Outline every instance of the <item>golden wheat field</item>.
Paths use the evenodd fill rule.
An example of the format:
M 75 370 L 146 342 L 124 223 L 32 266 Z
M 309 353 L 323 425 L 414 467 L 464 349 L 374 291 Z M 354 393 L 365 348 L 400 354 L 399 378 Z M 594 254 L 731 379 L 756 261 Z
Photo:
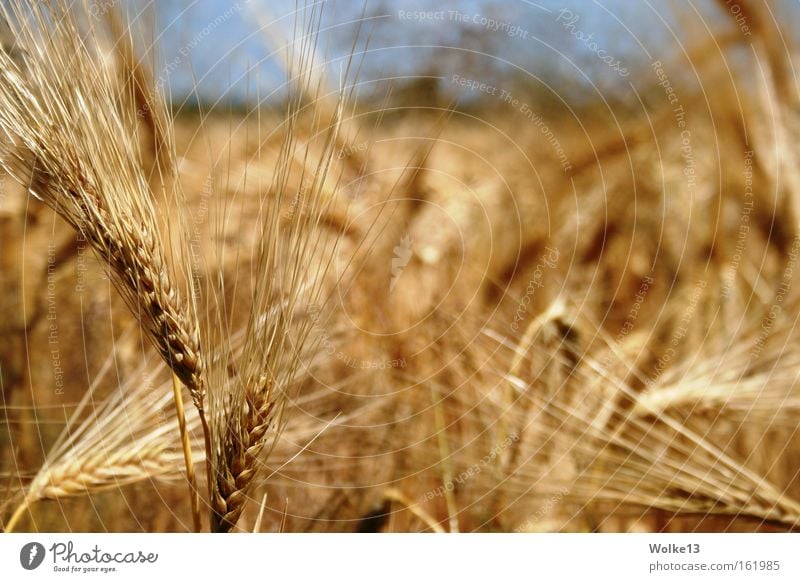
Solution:
M 291 40 L 266 32 L 261 57 L 281 63 L 283 80 L 269 100 L 263 85 L 243 100 L 168 97 L 161 74 L 172 57 L 147 19 L 121 3 L 11 0 L 0 3 L 4 20 L 0 69 L 0 518 L 4 531 L 77 532 L 751 532 L 800 530 L 800 338 L 796 327 L 800 304 L 800 113 L 795 7 L 759 0 L 664 1 L 639 25 L 622 3 L 613 15 L 613 26 L 633 27 L 626 50 L 579 5 L 463 2 L 438 7 L 421 2 L 360 3 L 349 21 L 326 2 L 301 3 L 281 21 Z M 221 41 L 213 26 L 248 17 L 237 2 L 212 14 L 176 55 Z M 391 72 L 387 59 L 367 66 L 383 43 L 412 46 L 409 71 Z M 339 57 L 325 52 L 332 14 L 341 19 Z M 457 41 L 430 41 L 433 29 L 458 31 Z

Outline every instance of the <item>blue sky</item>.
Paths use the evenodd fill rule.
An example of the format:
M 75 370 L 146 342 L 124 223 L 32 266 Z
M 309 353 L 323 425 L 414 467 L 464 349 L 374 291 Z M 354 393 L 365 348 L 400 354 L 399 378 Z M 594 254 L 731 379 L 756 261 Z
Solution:
M 370 35 L 369 52 L 364 58 L 361 79 L 419 74 L 431 70 L 443 75 L 468 70 L 488 80 L 513 70 L 539 76 L 558 71 L 575 78 L 576 82 L 605 87 L 627 82 L 598 60 L 597 50 L 631 68 L 668 53 L 687 41 L 666 0 L 367 0 L 362 39 Z M 291 39 L 296 20 L 294 0 L 173 0 L 154 3 L 162 62 L 155 76 L 180 100 L 196 88 L 204 100 L 215 100 L 231 94 L 237 98 L 279 91 L 286 77 L 274 52 L 276 39 Z M 348 54 L 364 4 L 358 0 L 330 0 L 326 3 L 319 55 L 334 75 L 342 58 Z M 714 2 L 701 0 L 687 4 L 712 25 L 722 17 Z M 779 0 L 772 4 L 785 15 L 797 16 L 798 0 Z M 444 19 L 400 18 L 400 12 L 445 12 Z M 517 26 L 519 30 L 513 37 L 482 23 L 484 18 L 508 26 Z M 559 14 L 564 8 L 580 18 L 568 29 Z M 152 0 L 129 0 L 129 9 L 134 11 Z M 463 20 L 449 16 L 458 11 Z

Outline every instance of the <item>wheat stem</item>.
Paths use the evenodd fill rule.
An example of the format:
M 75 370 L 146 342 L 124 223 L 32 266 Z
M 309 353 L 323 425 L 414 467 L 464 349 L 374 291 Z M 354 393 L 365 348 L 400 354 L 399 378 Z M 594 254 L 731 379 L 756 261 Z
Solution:
M 20 520 L 29 507 L 28 497 L 26 496 L 20 504 L 16 509 L 5 526 L 4 531 L 6 533 L 10 533 L 13 531 Z
M 289 498 L 287 497 L 284 504 L 284 510 L 282 515 L 281 522 L 279 528 L 279 533 L 284 533 L 285 529 L 288 512 Z
M 199 492 L 197 486 L 190 439 L 186 425 L 185 413 L 181 389 L 182 385 L 177 377 L 173 372 L 172 379 L 173 393 L 177 419 L 180 433 L 186 471 L 187 479 L 189 485 L 194 531 L 199 533 L 202 529 L 202 524 L 200 514 L 200 503 Z
M 444 529 L 431 515 L 414 503 L 405 495 L 399 490 L 392 488 L 388 488 L 384 493 L 384 497 L 389 500 L 397 502 L 403 505 L 413 514 L 421 520 L 436 533 L 446 533 Z
M 442 406 L 442 400 L 438 387 L 432 386 L 433 406 L 438 445 L 440 456 L 442 460 L 442 472 L 445 485 L 453 482 L 453 475 L 451 455 L 449 445 L 447 441 L 447 429 Z M 455 497 L 451 487 L 444 487 L 444 493 L 448 514 L 449 523 L 451 532 L 455 533 L 459 532 L 458 513 Z
M 263 517 L 266 507 L 267 498 L 267 494 L 264 492 L 260 506 L 258 515 L 253 529 L 253 533 L 260 533 Z

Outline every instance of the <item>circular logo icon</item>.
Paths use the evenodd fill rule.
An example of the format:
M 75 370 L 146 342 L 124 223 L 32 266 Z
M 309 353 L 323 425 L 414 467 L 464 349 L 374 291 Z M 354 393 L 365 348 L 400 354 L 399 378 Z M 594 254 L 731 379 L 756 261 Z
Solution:
M 45 549 L 43 545 L 37 542 L 30 542 L 23 546 L 20 552 L 20 562 L 23 568 L 27 570 L 33 570 L 41 565 L 45 557 Z

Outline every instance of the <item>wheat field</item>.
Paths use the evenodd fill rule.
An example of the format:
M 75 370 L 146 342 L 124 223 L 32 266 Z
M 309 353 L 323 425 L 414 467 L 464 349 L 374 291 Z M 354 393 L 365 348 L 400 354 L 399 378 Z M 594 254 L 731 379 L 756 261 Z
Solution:
M 557 32 L 590 51 L 553 85 L 530 73 L 497 79 L 479 65 L 453 73 L 420 61 L 414 74 L 361 82 L 366 38 L 383 34 L 369 2 L 342 35 L 353 45 L 344 59 L 328 59 L 321 42 L 330 2 L 309 2 L 292 12 L 289 44 L 265 33 L 264 50 L 282 63 L 285 79 L 278 99 L 253 94 L 245 104 L 173 101 L 160 84 L 157 43 L 140 41 L 146 25 L 111 3 L 4 1 L 0 79 L 0 446 L 0 521 L 5 531 L 570 532 L 797 531 L 800 527 L 800 340 L 797 336 L 800 173 L 796 44 L 786 24 L 765 0 L 666 2 L 674 37 L 638 65 L 616 59 L 602 34 L 588 42 L 589 21 L 556 4 L 547 12 Z M 504 46 L 529 35 L 511 10 L 470 15 L 480 38 L 498 34 Z M 584 65 L 632 91 L 625 96 L 595 87 L 570 98 Z M 384 8 L 388 28 L 456 17 Z

